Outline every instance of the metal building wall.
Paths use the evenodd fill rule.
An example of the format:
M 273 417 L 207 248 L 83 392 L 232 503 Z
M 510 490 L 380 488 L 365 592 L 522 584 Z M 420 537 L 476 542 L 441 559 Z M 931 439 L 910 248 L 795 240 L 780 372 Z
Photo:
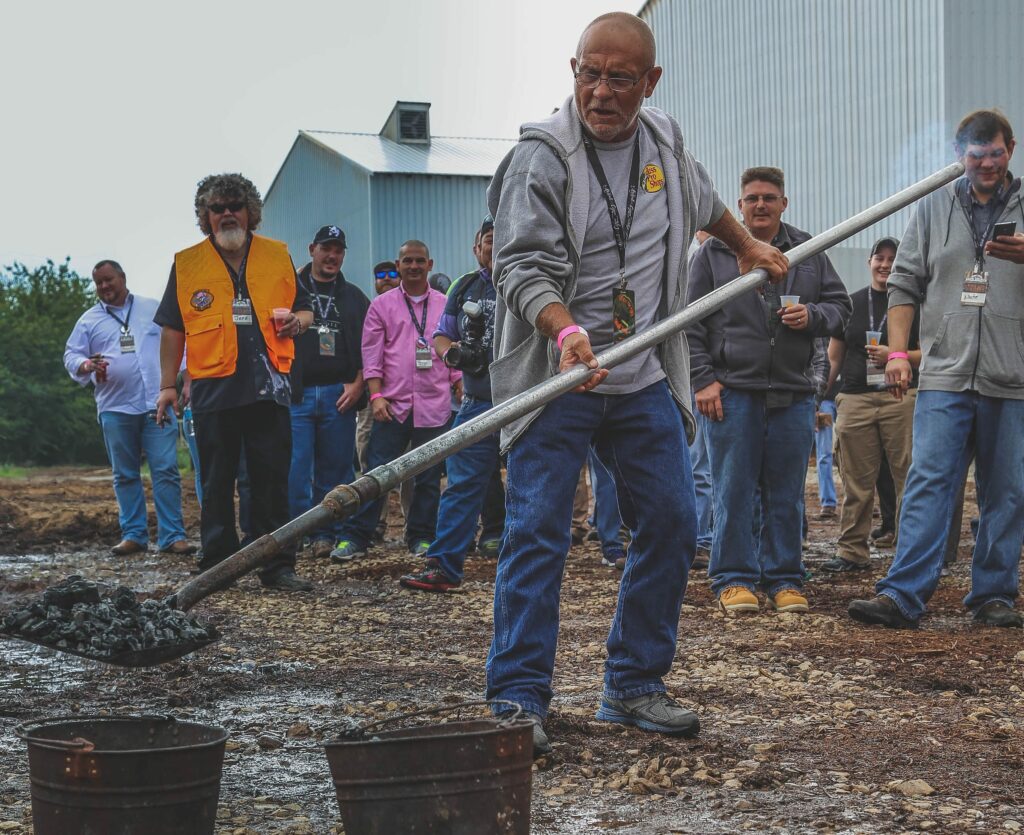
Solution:
M 472 253 L 473 239 L 487 211 L 485 195 L 489 177 L 432 176 L 378 173 L 373 176 L 371 184 L 372 198 L 373 251 L 375 261 L 395 258 L 401 244 L 408 239 L 422 240 L 427 244 L 434 262 L 434 272 L 443 272 L 453 278 L 478 267 Z
M 811 232 L 821 231 L 953 160 L 949 127 L 964 111 L 949 114 L 946 80 L 952 59 L 945 45 L 981 23 L 964 10 L 980 5 L 947 0 L 653 0 L 640 12 L 656 33 L 660 63 L 666 70 L 651 102 L 678 118 L 690 150 L 707 165 L 726 203 L 735 211 L 741 170 L 752 165 L 775 165 L 785 169 L 790 205 L 784 219 Z M 910 212 L 906 209 L 829 252 L 851 290 L 867 284 L 866 257 L 872 240 L 883 234 L 902 235 Z M 1016 83 L 1014 74 L 1001 62 L 1005 84 Z M 1020 0 L 995 0 L 1009 7 Z M 1013 61 L 1011 50 L 1003 60 Z
M 308 260 L 308 246 L 319 227 L 328 224 L 337 224 L 345 231 L 348 247 L 342 270 L 346 278 L 372 296 L 373 292 L 370 271 L 376 262 L 371 245 L 370 201 L 370 178 L 368 173 L 300 135 L 296 140 L 267 195 L 261 233 L 286 242 L 296 267 L 301 268 Z

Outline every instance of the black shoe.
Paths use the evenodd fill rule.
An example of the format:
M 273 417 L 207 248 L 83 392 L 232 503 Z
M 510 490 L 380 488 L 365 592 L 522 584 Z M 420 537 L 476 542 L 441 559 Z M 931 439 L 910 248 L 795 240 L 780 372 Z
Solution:
M 890 597 L 883 595 L 879 595 L 870 600 L 854 600 L 849 604 L 848 611 L 850 617 L 862 623 L 873 625 L 880 625 L 895 629 L 917 629 L 920 622 L 905 617 Z
M 709 567 L 710 555 L 710 551 L 709 547 L 697 545 L 694 559 L 690 570 L 705 570 Z
M 600 533 L 596 530 L 590 530 L 587 534 L 585 538 L 585 542 L 600 542 Z
M 576 531 L 571 532 L 571 546 L 578 546 L 583 544 L 585 540 L 586 535 L 584 532 Z
M 276 574 L 266 577 L 261 578 L 262 585 L 266 588 L 276 590 L 295 592 L 305 592 L 312 591 L 314 587 L 311 582 L 297 576 L 293 570 L 285 570 Z
M 461 585 L 461 581 L 450 578 L 441 568 L 438 559 L 428 559 L 425 567 L 418 571 L 406 575 L 400 578 L 400 585 L 406 588 L 435 592 L 445 592 L 457 588 Z
M 552 747 L 543 727 L 543 720 L 538 714 L 530 712 L 524 712 L 523 717 L 533 722 L 533 755 L 535 759 L 545 756 L 552 753 Z
M 1001 600 L 993 600 L 983 605 L 975 611 L 974 618 L 976 623 L 992 626 L 1011 628 L 1024 628 L 1024 617 Z
M 190 571 L 191 574 L 196 575 L 201 574 L 223 561 L 224 558 L 210 558 L 203 556 Z
M 821 563 L 820 570 L 831 573 L 855 573 L 867 571 L 871 568 L 870 564 L 861 564 L 850 561 L 840 557 Z

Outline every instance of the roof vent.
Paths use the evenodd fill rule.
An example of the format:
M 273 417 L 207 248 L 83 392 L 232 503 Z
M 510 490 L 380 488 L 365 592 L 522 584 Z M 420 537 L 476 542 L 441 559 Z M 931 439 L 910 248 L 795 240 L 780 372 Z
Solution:
M 408 144 L 430 144 L 429 116 L 430 102 L 407 102 L 397 101 L 380 134 L 393 141 Z

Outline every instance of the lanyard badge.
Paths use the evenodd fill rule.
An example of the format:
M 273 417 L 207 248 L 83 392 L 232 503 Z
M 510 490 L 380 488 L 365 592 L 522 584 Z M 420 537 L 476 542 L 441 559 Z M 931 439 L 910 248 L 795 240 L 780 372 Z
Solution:
M 119 339 L 120 350 L 122 354 L 135 353 L 136 350 L 134 337 L 128 330 L 122 330 Z
M 237 297 L 233 299 L 231 309 L 233 323 L 237 325 L 253 325 L 253 320 L 252 309 L 250 299 Z
M 980 262 L 976 262 L 974 269 L 966 271 L 961 294 L 961 305 L 977 307 L 982 307 L 986 305 L 989 282 L 989 273 L 982 269 Z
M 430 370 L 433 365 L 433 358 L 431 350 L 425 339 L 421 336 L 417 341 L 415 351 L 415 366 L 417 370 L 423 371 Z
M 425 335 L 428 311 L 429 295 L 424 299 L 421 320 L 417 322 L 413 306 L 403 289 L 403 298 L 405 302 L 413 325 L 418 335 L 415 345 L 415 368 L 420 371 L 430 370 L 433 366 L 433 356 Z
M 325 325 L 321 325 L 317 330 L 318 335 L 319 355 L 321 356 L 334 357 L 336 353 L 336 332 Z

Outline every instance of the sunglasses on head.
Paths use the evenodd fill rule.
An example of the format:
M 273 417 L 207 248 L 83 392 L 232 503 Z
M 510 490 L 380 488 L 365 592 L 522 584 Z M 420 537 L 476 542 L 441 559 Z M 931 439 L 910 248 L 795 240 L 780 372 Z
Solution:
M 242 210 L 245 206 L 245 201 L 234 201 L 227 203 L 214 203 L 208 204 L 208 210 L 213 214 L 223 214 L 228 211 L 236 213 Z
M 375 279 L 382 279 L 389 278 L 394 279 L 399 277 L 399 274 L 397 270 L 389 270 L 385 271 L 381 271 L 375 272 Z

